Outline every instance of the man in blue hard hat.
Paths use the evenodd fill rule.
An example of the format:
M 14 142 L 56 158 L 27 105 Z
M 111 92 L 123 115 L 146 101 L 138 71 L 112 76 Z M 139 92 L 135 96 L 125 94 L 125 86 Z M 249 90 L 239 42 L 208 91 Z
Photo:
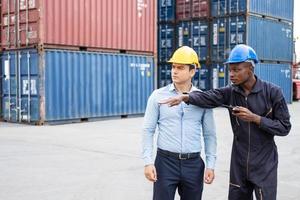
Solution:
M 198 91 L 194 91 L 188 94 L 179 95 L 159 102 L 171 106 L 176 105 L 183 101 L 189 104 L 210 108 L 221 106 L 228 108 L 231 121 L 232 130 L 234 134 L 232 149 L 230 171 L 229 193 L 228 200 L 253 200 L 253 190 L 257 199 L 272 200 L 276 200 L 277 186 L 277 179 L 278 157 L 277 148 L 274 140 L 274 136 L 286 136 L 290 132 L 291 126 L 289 112 L 284 98 L 281 89 L 277 86 L 259 79 L 254 73 L 255 64 L 259 62 L 254 50 L 249 46 L 241 44 L 233 48 L 226 63 L 229 64 L 229 73 L 232 84 L 225 87 L 205 92 Z

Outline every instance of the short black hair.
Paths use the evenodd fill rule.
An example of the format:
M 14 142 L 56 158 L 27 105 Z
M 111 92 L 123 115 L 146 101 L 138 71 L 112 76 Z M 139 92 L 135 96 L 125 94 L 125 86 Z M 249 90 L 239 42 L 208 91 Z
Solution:
M 196 67 L 196 65 L 194 64 L 189 64 L 189 70 L 195 69 Z

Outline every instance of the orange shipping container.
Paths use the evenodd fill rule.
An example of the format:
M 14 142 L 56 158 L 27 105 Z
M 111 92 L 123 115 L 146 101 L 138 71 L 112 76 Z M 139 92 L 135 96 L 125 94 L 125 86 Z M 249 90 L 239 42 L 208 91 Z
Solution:
M 14 1 L 10 0 L 2 0 L 1 29 L 2 33 L 1 41 L 3 49 L 12 49 L 29 46 L 42 45 L 47 46 L 47 45 L 91 48 L 124 50 L 137 52 L 156 53 L 156 1 L 150 0 L 18 0 Z

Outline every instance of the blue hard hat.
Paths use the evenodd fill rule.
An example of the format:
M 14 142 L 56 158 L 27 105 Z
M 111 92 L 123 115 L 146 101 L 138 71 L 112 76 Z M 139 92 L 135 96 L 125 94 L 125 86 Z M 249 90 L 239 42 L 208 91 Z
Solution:
M 258 58 L 256 53 L 253 48 L 252 48 L 249 46 L 243 44 L 239 44 L 234 47 L 230 53 L 229 57 L 225 63 L 226 64 L 234 63 L 238 63 L 248 61 L 253 61 L 254 63 L 258 63 Z

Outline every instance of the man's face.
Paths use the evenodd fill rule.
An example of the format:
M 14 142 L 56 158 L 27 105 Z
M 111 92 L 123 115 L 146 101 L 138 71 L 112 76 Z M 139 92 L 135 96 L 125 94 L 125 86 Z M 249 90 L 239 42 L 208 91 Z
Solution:
M 172 79 L 173 83 L 182 84 L 182 83 L 191 82 L 191 80 L 195 73 L 195 69 L 190 69 L 189 65 L 173 63 L 172 66 Z
M 239 85 L 243 84 L 251 77 L 253 72 L 252 68 L 251 63 L 244 62 L 242 63 L 238 63 L 230 64 L 229 67 L 230 78 L 231 82 L 235 85 Z

